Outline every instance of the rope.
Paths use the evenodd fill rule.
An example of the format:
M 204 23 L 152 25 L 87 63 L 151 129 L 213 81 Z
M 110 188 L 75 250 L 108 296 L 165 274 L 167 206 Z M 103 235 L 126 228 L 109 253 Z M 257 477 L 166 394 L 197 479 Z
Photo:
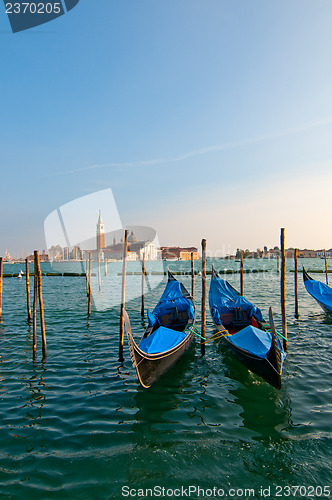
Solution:
M 225 336 L 232 335 L 225 329 L 224 329 L 217 332 L 216 332 L 211 336 L 207 338 L 205 342 L 209 342 L 215 340 L 216 340 Z M 228 332 L 227 333 L 223 333 L 224 332 Z M 222 333 L 222 335 L 221 335 L 218 334 L 220 334 Z M 219 336 L 218 336 L 216 335 L 220 335 Z
M 189 330 L 190 331 L 202 339 L 204 340 L 206 339 L 202 336 L 200 331 L 193 325 L 189 327 L 185 330 Z M 194 330 L 191 329 L 194 328 Z M 194 331 L 195 330 L 197 331 Z
M 213 335 L 207 338 L 206 338 L 202 336 L 200 331 L 194 326 L 196 325 L 193 325 L 187 329 L 202 339 L 206 343 L 211 341 L 216 340 L 224 336 L 231 335 L 226 329 L 224 329 L 214 333 Z M 221 335 L 218 334 L 222 333 L 224 333 L 222 332 L 228 332 Z M 194 332 L 192 329 L 192 328 L 195 330 Z M 220 336 L 217 337 L 215 336 L 218 335 Z
M 140 364 L 145 358 L 143 356 L 142 359 L 137 363 L 135 360 L 135 364 L 137 368 Z
M 279 376 L 281 375 L 273 365 L 267 358 L 266 356 L 265 359 L 270 365 L 273 369 Z
M 285 337 L 280 333 L 276 330 L 275 331 L 276 333 L 287 342 L 288 342 L 288 339 Z M 267 333 L 268 332 L 271 332 L 271 328 L 266 328 Z

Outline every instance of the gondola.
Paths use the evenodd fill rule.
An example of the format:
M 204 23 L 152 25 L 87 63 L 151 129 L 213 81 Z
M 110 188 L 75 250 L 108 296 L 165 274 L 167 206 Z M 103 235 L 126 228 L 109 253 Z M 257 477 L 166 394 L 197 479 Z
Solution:
M 303 279 L 305 287 L 307 291 L 318 303 L 324 311 L 326 313 L 331 316 L 332 314 L 332 288 L 325 284 L 319 281 L 315 280 L 309 276 L 304 267 L 303 268 Z
M 270 307 L 269 324 L 264 321 L 261 311 L 242 296 L 226 281 L 220 278 L 213 266 L 209 294 L 209 302 L 211 314 L 216 328 L 222 333 L 222 338 L 232 353 L 250 370 L 261 377 L 277 389 L 281 389 L 281 377 L 283 362 L 286 356 L 275 329 L 272 311 Z
M 181 283 L 177 281 L 170 271 L 168 271 L 168 282 L 164 291 L 158 303 L 152 312 L 147 311 L 148 321 L 148 326 L 138 346 L 133 338 L 128 314 L 124 310 L 125 327 L 129 343 L 132 362 L 137 372 L 138 378 L 141 384 L 144 388 L 148 388 L 176 363 L 181 356 L 188 350 L 192 342 L 194 334 L 191 329 L 194 324 L 195 318 L 195 309 L 192 297 Z

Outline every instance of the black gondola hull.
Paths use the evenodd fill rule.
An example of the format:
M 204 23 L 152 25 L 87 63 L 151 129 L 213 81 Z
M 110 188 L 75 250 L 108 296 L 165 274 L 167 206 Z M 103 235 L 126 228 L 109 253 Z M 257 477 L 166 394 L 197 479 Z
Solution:
M 234 356 L 241 362 L 251 371 L 262 378 L 267 382 L 277 389 L 281 389 L 281 376 L 276 370 L 269 359 L 269 352 L 266 358 L 260 358 L 249 353 L 241 349 L 237 348 L 230 342 L 226 340 L 227 345 Z
M 251 371 L 262 378 L 267 382 L 277 389 L 281 389 L 281 372 L 282 366 L 281 366 L 276 369 L 273 364 L 274 356 L 274 347 L 272 344 L 271 348 L 267 354 L 266 358 L 261 358 L 250 353 L 249 352 L 237 347 L 229 340 L 228 336 L 223 336 L 222 340 L 224 344 L 235 357 Z M 215 324 L 216 329 L 220 331 L 226 328 L 222 325 Z M 279 368 L 280 373 L 276 370 Z
M 136 370 L 139 381 L 144 388 L 148 388 L 154 383 L 180 359 L 190 347 L 193 340 L 194 334 L 190 328 L 194 324 L 195 318 L 195 309 L 193 300 L 186 288 L 180 283 L 182 296 L 190 301 L 193 307 L 194 313 L 194 319 L 186 318 L 185 322 L 181 321 L 176 324 L 171 322 L 163 326 L 167 326 L 178 331 L 183 331 L 187 334 L 180 343 L 171 349 L 155 354 L 150 354 L 141 350 L 135 341 L 132 335 L 130 323 L 128 315 L 125 310 L 124 313 L 125 326 L 128 339 L 132 362 Z M 153 327 L 148 327 L 145 332 L 143 338 L 147 337 L 153 333 Z M 168 270 L 168 282 L 173 281 L 177 281 L 173 275 Z
M 137 375 L 141 384 L 145 388 L 149 388 L 154 383 L 176 363 L 186 352 L 191 346 L 194 334 L 190 333 L 184 340 L 182 344 L 176 348 L 160 355 L 147 355 L 141 351 L 139 349 L 136 343 L 131 343 L 131 348 L 133 363 L 136 369 Z
M 211 314 L 216 329 L 221 332 L 229 332 L 222 336 L 223 341 L 233 355 L 251 371 L 261 377 L 267 382 L 277 389 L 281 389 L 281 377 L 283 362 L 285 357 L 285 353 L 277 337 L 274 322 L 272 308 L 269 312 L 270 324 L 265 323 L 259 310 L 256 310 L 257 314 L 257 318 L 251 313 L 258 327 L 263 331 L 271 335 L 271 344 L 268 351 L 263 358 L 259 350 L 255 352 L 250 346 L 250 342 L 244 343 L 240 346 L 232 341 L 232 337 L 251 324 L 251 320 L 247 313 L 242 315 L 241 306 L 236 309 L 237 315 L 229 309 L 223 305 L 224 309 L 218 311 L 218 301 L 220 297 L 228 298 L 229 301 L 235 302 L 234 298 L 240 294 L 227 282 L 220 280 L 220 285 L 212 280 L 220 279 L 218 274 L 212 265 L 212 275 L 209 299 Z M 217 286 L 214 290 L 214 298 L 211 297 L 212 283 Z M 219 318 L 215 321 L 215 309 L 217 309 Z M 231 294 L 227 291 L 231 289 Z

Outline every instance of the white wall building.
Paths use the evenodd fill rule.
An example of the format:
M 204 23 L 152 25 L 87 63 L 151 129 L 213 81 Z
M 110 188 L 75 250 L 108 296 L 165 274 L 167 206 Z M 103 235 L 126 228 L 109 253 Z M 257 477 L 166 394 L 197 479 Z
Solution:
M 144 255 L 146 261 L 150 260 L 153 261 L 157 260 L 161 260 L 161 250 L 155 247 L 155 243 L 150 241 L 145 242 L 145 246 L 140 249 L 139 254 L 139 259 L 142 260 Z

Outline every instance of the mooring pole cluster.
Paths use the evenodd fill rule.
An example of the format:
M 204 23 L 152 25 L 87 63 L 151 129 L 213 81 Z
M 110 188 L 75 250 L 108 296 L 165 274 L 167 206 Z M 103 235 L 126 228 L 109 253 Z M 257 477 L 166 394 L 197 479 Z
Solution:
M 33 342 L 33 359 L 35 362 L 37 347 L 37 303 L 39 303 L 40 322 L 43 360 L 47 358 L 47 350 L 42 285 L 42 274 L 41 270 L 39 252 L 34 250 L 34 263 L 33 304 L 31 313 L 30 279 L 28 258 L 25 259 L 26 289 L 27 319 L 29 324 L 32 320 Z M 285 228 L 281 228 L 280 237 L 280 251 L 278 255 L 277 271 L 280 272 L 280 294 L 283 341 L 283 348 L 287 352 L 287 335 L 286 298 L 286 263 L 285 240 Z M 201 354 L 205 356 L 206 322 L 207 280 L 206 262 L 207 258 L 207 248 L 206 239 L 202 239 L 201 244 L 202 257 L 201 262 L 202 293 L 201 298 L 201 340 L 200 344 Z M 121 300 L 119 334 L 119 361 L 123 363 L 124 327 L 124 318 L 126 287 L 128 236 L 129 231 L 125 230 L 124 235 L 122 273 Z M 86 261 L 86 290 L 88 306 L 88 318 L 91 314 L 91 285 L 92 263 L 92 254 L 90 250 L 89 257 Z M 299 318 L 298 283 L 298 249 L 294 248 L 294 276 L 295 318 Z M 141 316 L 144 317 L 145 311 L 145 296 L 146 256 L 144 250 L 142 257 L 141 306 Z M 3 258 L 0 256 L 0 323 L 2 320 L 3 288 Z M 195 280 L 194 255 L 192 251 L 190 255 L 191 265 L 191 296 L 194 300 L 195 292 Z M 244 296 L 244 255 L 241 249 L 240 264 L 240 295 Z M 99 253 L 97 257 L 99 291 L 101 288 L 101 261 Z M 326 249 L 324 249 L 326 284 L 328 284 L 328 270 Z M 105 271 L 105 277 L 107 274 L 107 261 L 104 255 Z M 282 266 L 279 271 L 279 262 Z

